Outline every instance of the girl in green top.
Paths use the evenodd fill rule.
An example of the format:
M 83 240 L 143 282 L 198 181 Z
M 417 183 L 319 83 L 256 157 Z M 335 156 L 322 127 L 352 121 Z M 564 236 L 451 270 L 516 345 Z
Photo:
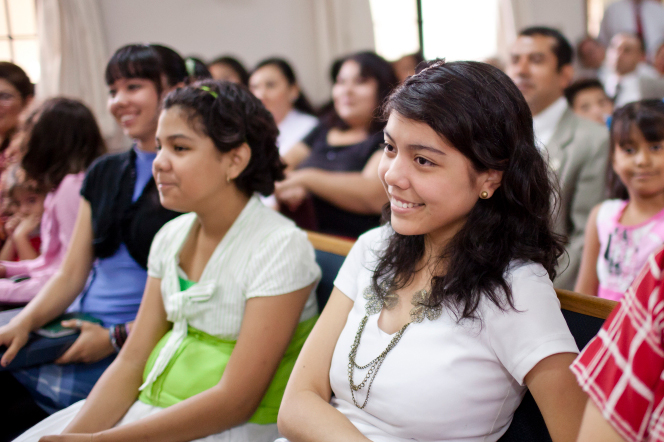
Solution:
M 207 81 L 172 92 L 165 100 L 157 131 L 158 154 L 152 167 L 163 207 L 187 213 L 166 224 L 154 238 L 150 254 L 145 292 L 133 331 L 116 359 L 96 384 L 87 400 L 76 403 L 29 430 L 19 440 L 65 441 L 118 440 L 187 441 L 191 440 L 272 441 L 278 436 L 275 420 L 285 385 L 300 349 L 316 319 L 315 284 L 321 274 L 305 234 L 290 221 L 262 205 L 255 193 L 268 195 L 274 191 L 274 181 L 283 178 L 283 168 L 275 142 L 277 130 L 270 113 L 245 89 L 230 83 Z

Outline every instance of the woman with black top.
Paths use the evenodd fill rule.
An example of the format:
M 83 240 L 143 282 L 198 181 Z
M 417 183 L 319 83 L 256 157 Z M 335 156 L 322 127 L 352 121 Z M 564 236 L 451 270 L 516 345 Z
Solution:
M 113 359 L 130 331 L 140 303 L 147 275 L 146 271 L 147 257 L 152 239 L 161 226 L 179 214 L 162 208 L 152 173 L 152 162 L 156 156 L 155 137 L 162 96 L 186 80 L 186 70 L 184 60 L 171 49 L 156 45 L 128 45 L 116 51 L 106 68 L 106 80 L 109 87 L 109 109 L 127 135 L 136 142 L 128 152 L 102 157 L 90 167 L 82 186 L 80 207 L 73 238 L 62 267 L 20 314 L 0 330 L 0 344 L 9 347 L 0 361 L 5 367 L 27 341 L 30 333 L 67 311 L 87 313 L 101 320 L 101 324 L 78 320 L 64 321 L 63 326 L 79 329 L 81 333 L 73 345 L 54 363 L 31 368 L 12 371 L 13 376 L 28 389 L 39 406 L 50 414 L 87 396 L 93 385 Z
M 297 209 L 310 194 L 313 200 L 313 210 L 318 231 L 348 237 L 356 237 L 379 224 L 381 210 L 387 199 L 377 174 L 377 169 L 381 154 L 380 147 L 383 123 L 378 118 L 377 110 L 397 81 L 390 64 L 374 53 L 362 52 L 347 57 L 342 63 L 332 90 L 334 109 L 321 119 L 321 124 L 283 157 L 291 171 L 284 182 L 277 183 L 275 195 L 280 202 L 291 210 Z

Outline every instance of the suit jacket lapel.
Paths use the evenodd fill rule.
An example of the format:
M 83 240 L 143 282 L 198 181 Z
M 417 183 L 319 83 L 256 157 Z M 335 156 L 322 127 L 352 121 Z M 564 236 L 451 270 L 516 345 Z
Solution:
M 568 108 L 566 109 L 556 127 L 556 129 L 550 141 L 546 146 L 549 159 L 549 166 L 555 171 L 559 171 L 563 165 L 567 156 L 566 147 L 572 142 L 577 123 L 572 110 Z

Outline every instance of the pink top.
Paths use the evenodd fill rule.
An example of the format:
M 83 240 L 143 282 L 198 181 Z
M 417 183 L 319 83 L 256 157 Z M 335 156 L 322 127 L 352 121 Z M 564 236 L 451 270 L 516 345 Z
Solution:
M 73 234 L 74 226 L 78 213 L 80 198 L 80 191 L 85 173 L 81 172 L 77 174 L 69 174 L 63 179 L 58 188 L 47 195 L 44 202 L 44 212 L 41 220 L 40 235 L 42 240 L 40 256 L 34 259 L 15 262 L 5 261 L 0 262 L 6 269 L 7 278 L 22 275 L 30 276 L 30 279 L 15 283 L 12 279 L 0 279 L 0 302 L 11 303 L 27 303 L 36 295 L 41 288 L 59 268 L 65 256 Z
M 664 244 L 664 209 L 649 219 L 637 225 L 627 226 L 622 225 L 619 221 L 629 201 L 615 199 L 603 202 L 600 207 L 597 218 L 597 225 L 600 248 L 597 264 L 597 274 L 599 282 L 598 297 L 619 301 L 640 272 L 647 260 L 648 256 Z

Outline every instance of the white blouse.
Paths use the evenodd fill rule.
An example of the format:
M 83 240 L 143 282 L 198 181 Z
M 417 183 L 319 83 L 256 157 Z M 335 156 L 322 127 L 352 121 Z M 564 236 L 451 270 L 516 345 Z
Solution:
M 262 204 L 257 196 L 253 196 L 242 211 L 213 253 L 202 274 L 198 283 L 184 291 L 180 291 L 179 274 L 179 254 L 197 218 L 195 213 L 181 215 L 163 226 L 153 240 L 148 261 L 148 275 L 161 280 L 161 290 L 168 321 L 173 322 L 173 333 L 160 352 L 154 365 L 141 389 L 153 382 L 162 372 L 187 334 L 187 327 L 190 326 L 224 340 L 237 340 L 243 318 L 246 301 L 251 298 L 281 295 L 298 290 L 311 284 L 320 278 L 321 272 L 315 261 L 314 250 L 305 233 L 295 226 L 293 222 Z M 317 305 L 314 286 L 301 314 L 300 321 L 309 319 L 317 314 Z
M 560 305 L 546 271 L 541 265 L 532 263 L 513 265 L 508 276 L 513 292 L 513 300 L 517 310 L 502 311 L 487 300 L 482 300 L 478 311 L 482 321 L 464 320 L 458 323 L 453 313 L 444 309 L 440 318 L 411 324 L 405 331 L 401 339 L 385 358 L 376 375 L 366 407 L 362 411 L 352 402 L 348 376 L 349 353 L 365 311 L 364 289 L 369 286 L 376 261 L 376 251 L 384 249 L 386 238 L 393 231 L 386 226 L 368 232 L 360 237 L 345 261 L 334 285 L 355 302 L 335 348 L 330 370 L 330 382 L 335 395 L 332 402 L 363 434 L 374 442 L 437 441 L 497 441 L 507 429 L 514 413 L 525 392 L 524 377 L 541 360 L 550 355 L 566 352 L 579 353 L 560 310 Z M 376 358 L 388 345 L 394 336 L 383 332 L 377 325 L 379 314 L 370 315 L 361 337 L 355 361 L 360 366 Z M 353 380 L 357 385 L 361 382 L 368 370 L 354 369 Z M 354 394 L 360 406 L 365 400 L 367 387 Z
M 306 114 L 293 108 L 285 117 L 278 126 L 279 132 L 277 143 L 281 157 L 296 144 L 301 141 L 318 125 L 319 121 L 316 117 Z

